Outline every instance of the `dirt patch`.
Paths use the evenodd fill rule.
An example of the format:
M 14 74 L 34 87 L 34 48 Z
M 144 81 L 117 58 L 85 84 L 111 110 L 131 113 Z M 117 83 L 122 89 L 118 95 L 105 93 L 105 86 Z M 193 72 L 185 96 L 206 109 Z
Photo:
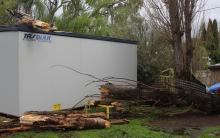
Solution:
M 188 135 L 193 138 L 198 136 L 205 128 L 210 127 L 220 126 L 220 116 L 218 115 L 207 115 L 195 113 L 191 113 L 183 115 L 170 117 L 161 117 L 155 120 L 149 122 L 153 130 L 160 130 L 171 133 Z

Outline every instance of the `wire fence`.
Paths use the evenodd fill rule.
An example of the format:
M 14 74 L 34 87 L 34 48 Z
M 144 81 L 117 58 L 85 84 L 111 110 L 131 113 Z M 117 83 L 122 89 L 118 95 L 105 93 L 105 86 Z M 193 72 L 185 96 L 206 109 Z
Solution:
M 206 89 L 205 85 L 199 84 L 194 82 L 178 79 L 174 79 L 173 77 L 169 76 L 161 76 L 159 82 L 160 80 L 160 82 L 165 88 L 169 89 L 169 91 L 173 92 L 177 92 L 179 90 L 183 90 L 195 92 L 206 93 Z

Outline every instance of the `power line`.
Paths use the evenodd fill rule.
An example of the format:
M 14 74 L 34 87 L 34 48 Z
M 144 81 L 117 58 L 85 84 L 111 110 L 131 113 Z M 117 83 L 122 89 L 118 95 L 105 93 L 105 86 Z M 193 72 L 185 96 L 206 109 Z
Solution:
M 199 12 L 204 12 L 212 10 L 220 9 L 220 7 L 215 7 L 211 8 L 198 11 Z

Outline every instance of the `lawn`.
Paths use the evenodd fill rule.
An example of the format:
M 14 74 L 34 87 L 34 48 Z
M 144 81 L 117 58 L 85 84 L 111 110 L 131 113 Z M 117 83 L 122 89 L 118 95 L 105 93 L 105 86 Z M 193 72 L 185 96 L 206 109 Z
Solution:
M 5 138 L 181 138 L 184 136 L 179 136 L 166 133 L 162 132 L 154 131 L 150 130 L 148 126 L 147 125 L 147 120 L 145 119 L 133 119 L 135 120 L 131 120 L 129 124 L 121 125 L 113 125 L 111 128 L 107 129 L 100 129 L 76 131 L 60 132 L 49 131 L 43 132 L 32 132 L 34 131 L 28 132 L 16 133 L 8 136 Z
M 220 137 L 220 126 L 214 126 L 214 123 L 218 125 L 220 121 L 220 117 L 218 116 L 213 117 L 213 116 L 197 116 L 197 114 L 192 116 L 189 114 L 180 118 L 176 117 L 169 117 L 170 121 L 166 122 L 167 118 L 165 116 L 165 123 L 163 123 L 164 119 L 160 120 L 162 115 L 167 115 L 177 113 L 185 109 L 177 108 L 166 108 L 144 107 L 138 106 L 129 110 L 132 112 L 134 112 L 136 117 L 129 118 L 130 122 L 129 124 L 119 125 L 114 125 L 108 129 L 96 129 L 76 131 L 68 131 L 64 132 L 58 131 L 32 131 L 16 133 L 8 135 L 2 137 L 9 138 L 185 138 L 192 137 L 193 132 L 197 137 L 202 138 L 216 138 Z M 181 135 L 176 135 L 180 133 L 175 133 L 175 131 L 166 131 L 167 128 L 173 128 L 170 124 L 174 124 L 175 128 L 179 124 L 179 129 L 186 128 Z M 152 125 L 152 121 L 156 121 L 156 126 L 159 125 L 159 129 L 155 129 Z M 213 124 L 208 126 L 207 122 L 199 120 L 209 120 L 212 121 L 208 124 Z M 191 123 L 183 123 L 188 121 L 189 119 Z M 188 127 L 188 124 L 193 125 L 190 127 Z M 93 111 L 97 111 L 97 109 L 93 109 Z M 99 108 L 98 111 L 102 111 Z M 165 126 L 165 129 L 162 128 Z M 196 128 L 196 130 L 193 129 Z
M 219 138 L 220 136 L 220 126 L 218 127 L 216 127 L 208 128 L 201 133 L 203 134 L 200 134 L 199 138 Z

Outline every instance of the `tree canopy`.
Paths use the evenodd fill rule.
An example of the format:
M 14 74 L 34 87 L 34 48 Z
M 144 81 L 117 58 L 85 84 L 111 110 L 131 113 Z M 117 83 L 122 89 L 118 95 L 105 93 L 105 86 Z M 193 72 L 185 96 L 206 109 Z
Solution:
M 220 61 L 220 52 L 219 43 L 219 39 L 218 24 L 216 19 L 212 20 L 210 18 L 208 24 L 207 29 L 205 26 L 203 22 L 203 25 L 201 27 L 201 38 L 203 42 L 203 46 L 206 48 L 209 53 L 209 57 L 211 58 L 212 63 L 219 63 Z

